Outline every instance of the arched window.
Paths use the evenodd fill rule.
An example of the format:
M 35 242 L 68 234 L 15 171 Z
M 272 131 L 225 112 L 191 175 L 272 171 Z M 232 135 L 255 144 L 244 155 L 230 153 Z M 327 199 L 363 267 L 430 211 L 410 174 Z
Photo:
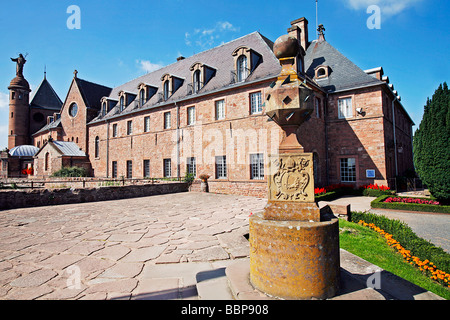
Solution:
M 47 171 L 49 170 L 49 153 L 48 151 L 45 155 L 44 164 L 44 170 Z
M 248 71 L 247 57 L 244 55 L 242 55 L 238 58 L 237 63 L 237 78 L 238 82 L 240 82 L 245 81 L 247 77 L 249 72 Z
M 167 100 L 168 99 L 170 95 L 169 86 L 169 80 L 166 80 L 164 83 L 164 88 L 163 86 L 164 92 L 164 100 Z
M 120 111 L 123 111 L 125 107 L 124 96 L 121 96 L 120 99 Z
M 95 139 L 95 158 L 98 158 L 99 156 L 99 150 L 100 140 L 98 136 Z
M 146 103 L 145 95 L 145 91 L 146 90 L 142 89 L 139 92 L 139 105 L 142 106 Z
M 196 70 L 194 73 L 193 78 L 194 84 L 193 82 L 194 89 L 194 93 L 198 93 L 201 88 L 201 72 L 200 70 Z

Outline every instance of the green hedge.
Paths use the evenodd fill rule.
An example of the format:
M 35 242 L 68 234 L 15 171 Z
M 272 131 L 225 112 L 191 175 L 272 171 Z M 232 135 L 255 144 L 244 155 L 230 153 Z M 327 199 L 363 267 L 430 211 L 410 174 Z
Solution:
M 450 273 L 450 254 L 446 252 L 441 248 L 437 247 L 430 242 L 417 236 L 407 224 L 398 220 L 387 219 L 387 217 L 367 212 L 352 212 L 351 221 L 357 223 L 361 220 L 367 223 L 372 223 L 386 232 L 392 234 L 394 239 L 398 241 L 405 249 L 410 250 L 412 255 L 419 257 L 422 261 L 427 259 L 434 263 L 440 270 Z
M 368 189 L 365 189 L 362 191 L 362 195 L 365 196 L 375 197 L 379 197 L 383 195 L 394 195 L 396 191 L 388 190 Z
M 57 171 L 52 174 L 52 177 L 85 177 L 87 176 L 87 172 L 86 169 L 79 167 L 65 167 Z
M 417 204 L 415 203 L 391 203 L 383 202 L 392 195 L 384 195 L 379 197 L 371 202 L 371 207 L 373 208 L 392 209 L 396 210 L 415 211 L 431 212 L 440 213 L 450 213 L 450 206 L 442 205 Z M 425 198 L 417 198 L 420 199 L 429 200 L 431 199 Z M 398 197 L 401 198 L 411 198 L 409 197 Z

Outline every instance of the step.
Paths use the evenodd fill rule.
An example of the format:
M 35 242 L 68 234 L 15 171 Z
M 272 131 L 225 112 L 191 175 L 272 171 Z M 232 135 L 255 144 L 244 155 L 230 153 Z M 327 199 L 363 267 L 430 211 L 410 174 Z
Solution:
M 226 267 L 210 270 L 200 272 L 196 274 L 196 286 L 199 300 L 233 300 L 234 298 L 232 294 L 229 286 L 227 277 L 225 272 Z

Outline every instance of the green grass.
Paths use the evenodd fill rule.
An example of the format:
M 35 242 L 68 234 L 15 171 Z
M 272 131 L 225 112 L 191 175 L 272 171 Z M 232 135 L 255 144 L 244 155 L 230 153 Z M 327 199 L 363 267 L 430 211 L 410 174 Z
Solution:
M 430 279 L 419 270 L 405 261 L 402 256 L 392 248 L 388 246 L 384 238 L 374 231 L 366 227 L 354 223 L 339 219 L 340 237 L 340 247 L 383 269 L 392 273 L 450 301 L 450 290 Z

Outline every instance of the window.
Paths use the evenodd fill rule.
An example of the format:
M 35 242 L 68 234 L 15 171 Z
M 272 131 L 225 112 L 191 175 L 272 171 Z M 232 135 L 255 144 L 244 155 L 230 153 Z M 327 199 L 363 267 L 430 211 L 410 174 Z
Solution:
M 215 102 L 215 116 L 216 120 L 226 119 L 225 118 L 225 105 L 224 100 L 220 100 Z
M 150 130 L 150 117 L 148 116 L 146 117 L 144 117 L 144 132 L 149 132 Z
M 237 81 L 240 82 L 245 81 L 248 76 L 249 72 L 247 62 L 247 57 L 244 55 L 242 55 L 238 58 L 237 63 Z
M 164 112 L 164 129 L 170 129 L 171 127 L 171 114 L 170 112 L 166 112 L 165 114 Z
M 188 157 L 187 160 L 187 164 L 186 171 L 188 174 L 192 174 L 195 178 L 196 174 L 196 158 L 194 157 Z
M 139 106 L 143 106 L 146 102 L 145 94 L 145 90 L 143 89 L 142 88 L 139 92 Z
M 132 170 L 133 170 L 132 166 L 132 162 L 131 160 L 127 160 L 126 167 L 127 165 L 127 178 L 130 179 L 132 178 Z
M 252 93 L 250 96 L 251 110 L 251 114 L 255 114 L 263 112 L 262 111 L 262 105 L 261 96 L 261 92 L 256 92 L 258 93 Z
M 350 98 L 346 98 L 344 99 L 339 99 L 338 101 L 339 117 L 340 119 L 345 118 L 349 118 L 353 116 L 352 101 L 352 99 Z
M 340 168 L 341 182 L 356 182 L 356 159 L 354 158 L 341 158 L 340 161 Z
M 117 178 L 117 161 L 112 161 L 112 178 Z
M 188 107 L 187 110 L 187 125 L 191 125 L 195 124 L 195 107 Z
M 253 154 L 251 155 L 250 156 L 250 167 L 251 179 L 256 180 L 260 180 L 264 179 L 264 159 L 263 154 Z
M 144 178 L 146 178 L 150 177 L 150 160 L 144 160 L 143 163 L 143 172 L 144 170 L 143 174 Z
M 118 135 L 118 126 L 117 124 L 113 124 L 112 131 L 112 135 L 113 137 L 117 137 Z
M 48 151 L 45 155 L 44 164 L 44 170 L 47 171 L 49 170 L 49 160 L 50 160 L 49 158 L 50 156 Z
M 194 93 L 198 93 L 201 88 L 201 72 L 200 70 L 196 70 L 193 75 L 193 91 Z
M 321 99 L 317 98 L 315 100 L 315 105 L 316 117 L 319 118 L 320 118 L 320 100 Z
M 131 135 L 132 133 L 132 121 L 130 120 L 131 121 L 127 121 L 127 135 Z
M 99 156 L 99 150 L 100 140 L 98 136 L 95 139 L 95 158 L 98 158 Z
M 225 179 L 227 176 L 226 157 L 227 156 L 217 156 L 215 157 L 216 165 L 216 179 Z
M 164 177 L 171 177 L 171 159 L 164 159 L 164 167 L 163 169 L 164 173 Z
M 72 103 L 69 108 L 69 114 L 71 117 L 75 117 L 77 115 L 78 111 L 78 107 L 76 103 Z
M 170 95 L 169 80 L 166 80 L 164 83 L 163 87 L 164 97 L 165 102 L 169 97 Z
M 123 111 L 125 108 L 125 103 L 124 98 L 125 100 L 124 96 L 121 96 L 120 99 L 120 111 Z
M 105 116 L 107 112 L 107 102 L 103 102 L 102 104 L 102 108 L 101 113 L 102 111 L 102 116 Z

